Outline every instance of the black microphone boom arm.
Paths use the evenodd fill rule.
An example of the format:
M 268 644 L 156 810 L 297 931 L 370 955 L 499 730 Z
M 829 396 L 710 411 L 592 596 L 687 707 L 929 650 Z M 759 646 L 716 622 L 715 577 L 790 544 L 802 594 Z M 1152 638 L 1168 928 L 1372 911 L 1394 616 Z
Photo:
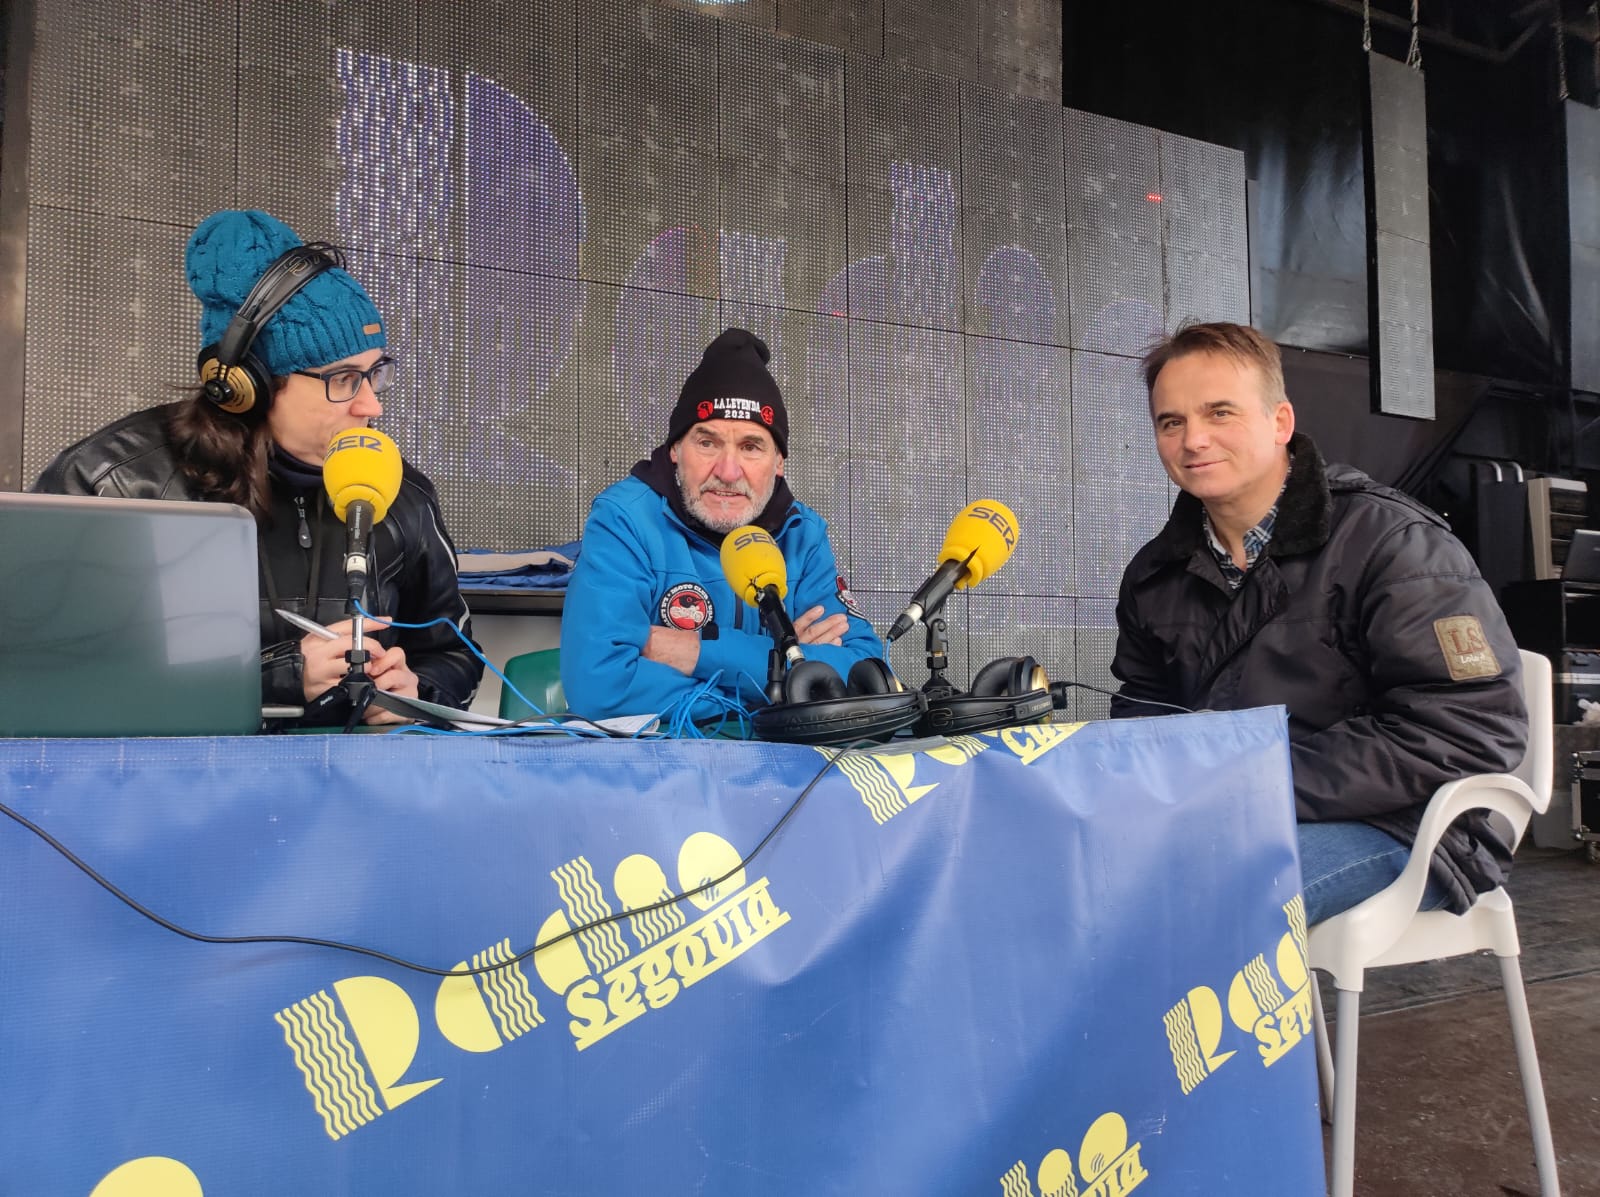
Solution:
M 968 563 L 978 550 L 974 550 L 961 560 L 950 559 L 941 563 L 935 572 L 917 591 L 904 611 L 897 617 L 886 638 L 888 642 L 893 642 L 927 617 L 938 612 L 964 574 Z
M 796 632 L 775 586 L 769 584 L 757 591 L 757 603 L 762 623 L 778 649 L 790 664 L 805 658 L 800 648 Z

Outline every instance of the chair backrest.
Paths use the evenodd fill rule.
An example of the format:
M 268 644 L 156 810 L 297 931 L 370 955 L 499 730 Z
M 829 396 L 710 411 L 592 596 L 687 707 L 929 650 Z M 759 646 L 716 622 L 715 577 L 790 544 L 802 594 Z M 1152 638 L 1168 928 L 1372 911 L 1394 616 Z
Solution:
M 1542 814 L 1548 807 L 1552 792 L 1554 762 L 1552 668 L 1549 659 L 1542 655 L 1524 649 L 1519 651 L 1522 669 L 1522 689 L 1529 720 L 1527 748 L 1523 760 L 1512 773 L 1528 785 L 1535 797 L 1535 809 Z M 1527 821 L 1525 816 L 1513 830 L 1512 847 L 1516 847 L 1526 829 Z
M 503 670 L 506 678 L 531 702 L 538 705 L 545 714 L 560 714 L 566 711 L 564 692 L 561 682 L 558 649 L 553 648 L 516 655 L 507 661 Z M 508 687 L 502 685 L 499 706 L 499 715 L 503 718 L 518 720 L 533 718 L 537 714 Z

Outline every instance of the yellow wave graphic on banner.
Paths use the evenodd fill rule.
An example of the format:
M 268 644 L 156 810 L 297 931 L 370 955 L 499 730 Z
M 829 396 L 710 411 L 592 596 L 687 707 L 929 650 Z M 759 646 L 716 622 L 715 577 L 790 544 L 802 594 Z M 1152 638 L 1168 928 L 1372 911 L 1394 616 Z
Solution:
M 1028 1171 L 1024 1162 L 1019 1160 L 1001 1179 L 1002 1197 L 1034 1197 L 1033 1189 L 1028 1177 Z
M 483 993 L 506 1039 L 515 1038 L 541 1025 L 544 1021 L 525 975 L 510 962 L 514 958 L 508 938 L 484 953 L 473 956 L 473 968 L 498 963 L 506 966 L 480 975 L 479 980 Z
M 581 856 L 550 872 L 561 898 L 575 924 L 583 925 L 608 917 L 614 913 L 606 899 L 588 861 Z M 629 952 L 615 925 L 609 923 L 579 933 L 578 937 L 594 971 L 602 972 L 614 967 L 628 957 Z
M 669 887 L 662 867 L 655 859 L 645 854 L 636 853 L 621 861 L 614 872 L 613 887 L 625 910 L 634 910 L 672 897 L 674 891 Z M 681 910 L 674 904 L 630 915 L 629 924 L 641 949 L 647 948 L 684 925 L 687 919 Z
M 329 1137 L 336 1140 L 383 1114 L 374 1091 L 357 1060 L 355 1050 L 327 992 L 323 991 L 281 1010 L 274 1016 L 283 1031 Z
M 908 807 L 902 792 L 891 780 L 887 772 L 869 757 L 848 754 L 839 759 L 838 767 L 857 791 L 875 822 L 881 825 Z

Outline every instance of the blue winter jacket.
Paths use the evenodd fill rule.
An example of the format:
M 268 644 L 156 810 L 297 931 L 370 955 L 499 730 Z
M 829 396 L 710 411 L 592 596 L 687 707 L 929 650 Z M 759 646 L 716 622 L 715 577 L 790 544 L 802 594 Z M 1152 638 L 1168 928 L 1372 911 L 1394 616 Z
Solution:
M 720 564 L 720 546 L 687 527 L 663 496 L 638 477 L 627 477 L 596 496 L 583 535 L 580 554 L 564 601 L 560 655 L 562 681 L 568 707 L 576 715 L 592 718 L 663 712 L 715 675 L 717 692 L 751 709 L 763 705 L 771 639 L 761 626 L 757 610 L 735 597 Z M 840 646 L 803 644 L 805 656 L 834 666 L 843 677 L 857 660 L 883 655 L 883 646 L 865 618 L 846 608 L 847 591 L 820 515 L 795 501 L 775 536 L 786 562 L 789 592 L 784 603 L 792 618 L 819 604 L 827 614 L 849 612 L 849 628 Z M 693 678 L 641 655 L 652 625 L 699 629 L 703 638 Z M 716 715 L 714 708 L 697 704 L 696 717 Z

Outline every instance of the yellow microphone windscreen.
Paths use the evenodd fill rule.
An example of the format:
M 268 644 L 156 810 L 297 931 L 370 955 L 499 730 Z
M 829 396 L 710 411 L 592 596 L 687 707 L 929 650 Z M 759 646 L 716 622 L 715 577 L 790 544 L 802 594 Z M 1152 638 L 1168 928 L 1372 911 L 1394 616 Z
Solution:
M 336 434 L 330 442 L 323 466 L 324 483 L 337 516 L 344 520 L 350 502 L 364 500 L 372 504 L 374 524 L 382 520 L 400 490 L 403 468 L 402 456 L 393 440 L 384 433 L 372 428 L 355 428 Z
M 1010 508 L 997 500 L 983 499 L 969 504 L 951 521 L 938 561 L 967 561 L 966 569 L 954 585 L 958 590 L 971 587 L 998 570 L 1009 558 L 1017 544 L 1018 522 Z
M 729 532 L 722 543 L 720 554 L 724 574 L 735 594 L 752 606 L 757 605 L 759 592 L 769 586 L 774 586 L 780 599 L 787 596 L 786 565 L 781 551 L 770 534 L 755 525 L 745 525 Z

